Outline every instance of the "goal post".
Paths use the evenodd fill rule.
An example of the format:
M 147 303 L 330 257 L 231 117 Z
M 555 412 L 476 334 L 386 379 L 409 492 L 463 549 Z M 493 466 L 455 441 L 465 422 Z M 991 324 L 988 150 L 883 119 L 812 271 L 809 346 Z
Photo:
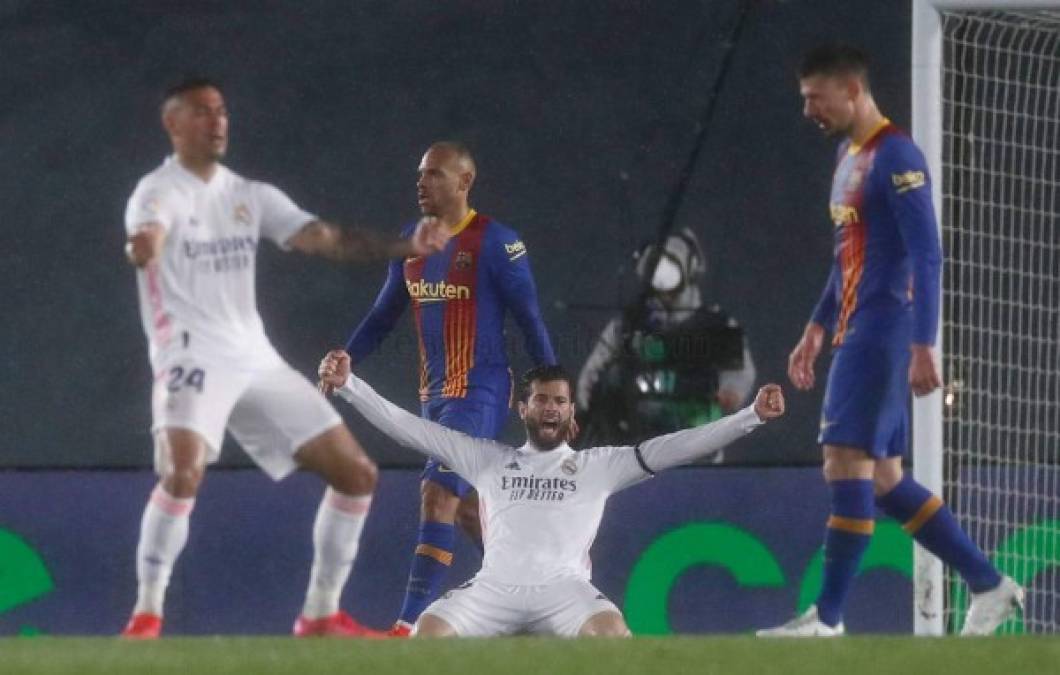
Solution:
M 913 402 L 913 477 L 948 501 L 962 525 L 1003 571 L 1028 587 L 1028 615 L 1004 630 L 1056 631 L 1060 625 L 1056 607 L 1060 594 L 1060 219 L 1060 0 L 912 0 L 912 134 L 926 157 L 934 183 L 933 196 L 945 258 L 939 340 L 945 389 Z M 917 545 L 914 554 L 914 633 L 935 636 L 957 629 L 967 595 L 957 579 L 946 577 L 940 562 Z

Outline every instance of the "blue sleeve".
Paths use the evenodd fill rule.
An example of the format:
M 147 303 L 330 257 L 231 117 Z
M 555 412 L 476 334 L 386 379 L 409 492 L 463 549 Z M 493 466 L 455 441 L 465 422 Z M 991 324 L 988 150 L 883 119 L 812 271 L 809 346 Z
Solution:
M 837 300 L 836 302 L 838 278 L 839 279 L 838 263 L 833 259 L 831 270 L 825 287 L 811 317 L 811 321 L 825 327 L 829 332 L 833 331 L 836 317 Z
M 554 351 L 540 312 L 536 288 L 532 274 L 525 245 L 512 230 L 501 227 L 493 227 L 497 234 L 487 242 L 487 257 L 491 280 L 496 286 L 506 308 L 510 311 L 523 334 L 527 351 L 535 365 L 556 363 Z
M 386 280 L 367 316 L 360 323 L 347 342 L 346 349 L 355 365 L 362 362 L 383 340 L 392 330 L 407 306 L 409 301 L 408 291 L 404 281 L 403 260 L 395 259 L 390 261 Z
M 880 178 L 888 182 L 884 187 L 888 202 L 911 262 L 913 290 L 913 340 L 914 344 L 931 345 L 935 343 L 938 329 L 940 308 L 940 282 L 942 254 L 937 223 L 932 198 L 930 178 L 924 157 L 912 141 L 903 138 L 891 146 L 891 152 L 882 153 L 886 170 Z

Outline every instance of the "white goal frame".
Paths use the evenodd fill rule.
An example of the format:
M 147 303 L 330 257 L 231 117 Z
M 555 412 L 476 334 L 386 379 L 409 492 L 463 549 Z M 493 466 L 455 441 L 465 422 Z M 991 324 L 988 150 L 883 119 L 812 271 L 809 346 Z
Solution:
M 926 157 L 929 170 L 936 182 L 933 197 L 935 212 L 941 229 L 943 132 L 942 125 L 942 69 L 943 65 L 941 11 L 1007 10 L 1060 8 L 1060 0 L 912 0 L 912 51 L 911 74 L 912 98 L 912 135 Z M 937 494 L 943 494 L 943 395 L 940 390 L 913 401 L 913 474 L 915 479 Z M 945 589 L 942 563 L 917 544 L 914 550 L 914 633 L 918 635 L 941 635 L 945 633 L 944 618 Z M 941 319 L 936 344 L 941 347 Z

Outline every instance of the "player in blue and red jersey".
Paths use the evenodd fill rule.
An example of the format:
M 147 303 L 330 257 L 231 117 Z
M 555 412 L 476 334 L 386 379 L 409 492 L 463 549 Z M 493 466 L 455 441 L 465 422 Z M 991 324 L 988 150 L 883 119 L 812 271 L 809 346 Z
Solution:
M 943 501 L 902 471 L 902 457 L 907 447 L 909 391 L 923 397 L 942 383 L 933 350 L 938 328 L 941 252 L 926 162 L 913 141 L 880 113 L 869 89 L 867 57 L 856 48 L 830 44 L 807 52 L 799 71 L 800 92 L 804 100 L 804 114 L 828 135 L 842 136 L 829 204 L 835 237 L 835 258 L 826 288 L 789 361 L 789 377 L 798 389 L 807 390 L 815 384 L 813 366 L 828 329 L 832 330 L 834 354 L 829 373 L 820 427 L 825 478 L 830 488 L 832 507 L 826 530 L 823 586 L 815 604 L 804 614 L 777 628 L 759 631 L 760 636 L 833 636 L 843 634 L 842 612 L 846 596 L 873 531 L 876 507 L 902 524 L 915 540 L 961 574 L 973 594 L 963 634 L 990 635 L 1023 601 L 1023 590 L 1011 578 L 1003 577 L 965 533 Z
M 417 185 L 419 206 L 424 216 L 435 216 L 449 226 L 452 236 L 446 248 L 437 254 L 391 262 L 386 282 L 369 313 L 346 344 L 354 364 L 360 363 L 383 341 L 407 306 L 412 305 L 420 356 L 420 396 L 423 417 L 476 437 L 498 438 L 507 420 L 511 394 L 511 379 L 504 335 L 505 314 L 510 311 L 524 336 L 527 352 L 536 365 L 555 363 L 554 353 L 540 313 L 526 248 L 514 231 L 469 207 L 468 196 L 475 178 L 475 162 L 464 144 L 449 141 L 433 143 L 421 160 Z M 470 484 L 435 460 L 429 460 L 423 473 L 421 525 L 403 607 L 391 634 L 406 635 L 424 608 L 437 597 L 445 574 L 452 561 L 457 514 L 460 509 L 462 527 L 477 538 L 478 518 Z M 465 508 L 458 509 L 465 496 Z

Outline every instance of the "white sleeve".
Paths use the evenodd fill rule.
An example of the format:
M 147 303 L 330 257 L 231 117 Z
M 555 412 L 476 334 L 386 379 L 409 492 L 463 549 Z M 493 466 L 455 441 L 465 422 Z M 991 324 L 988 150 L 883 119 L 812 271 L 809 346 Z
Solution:
M 293 202 L 287 195 L 277 188 L 267 183 L 254 182 L 254 186 L 261 215 L 260 220 L 261 234 L 273 241 L 283 249 L 287 249 L 286 242 L 307 224 L 318 219 L 317 216 L 302 209 Z
M 502 451 L 509 448 L 492 440 L 476 438 L 413 415 L 390 402 L 381 396 L 368 384 L 351 374 L 344 385 L 335 391 L 348 402 L 375 427 L 403 446 L 430 456 L 442 462 L 466 480 L 474 485 L 490 458 L 502 456 Z
M 751 405 L 733 414 L 707 424 L 649 439 L 635 446 L 595 448 L 584 452 L 601 454 L 600 460 L 606 462 L 613 490 L 617 491 L 646 479 L 663 470 L 687 464 L 717 451 L 763 424 Z
M 159 223 L 166 231 L 170 229 L 175 219 L 175 196 L 171 188 L 166 188 L 149 179 L 140 181 L 127 203 L 125 215 L 125 227 L 127 235 L 134 235 L 145 225 L 149 223 Z

